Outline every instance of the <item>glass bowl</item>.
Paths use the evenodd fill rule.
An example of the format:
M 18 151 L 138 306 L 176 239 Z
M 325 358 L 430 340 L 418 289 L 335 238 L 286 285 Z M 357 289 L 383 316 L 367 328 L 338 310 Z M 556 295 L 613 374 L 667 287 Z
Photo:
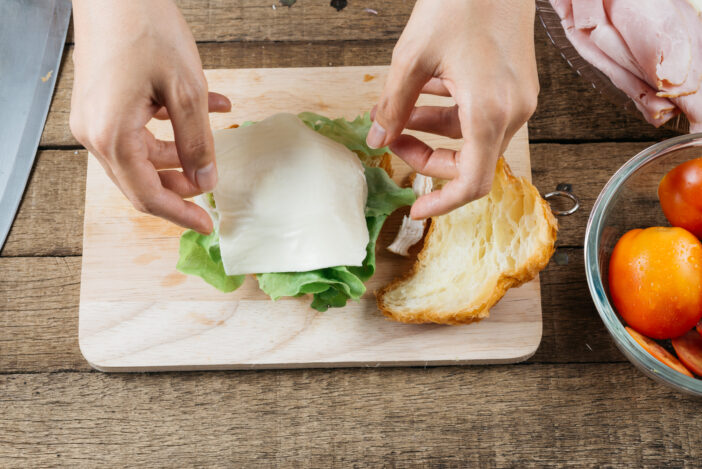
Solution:
M 561 55 L 575 72 L 586 80 L 610 102 L 632 115 L 637 116 L 640 120 L 645 120 L 631 99 L 624 93 L 612 84 L 609 78 L 581 57 L 565 35 L 560 18 L 552 6 L 549 0 L 536 0 L 536 6 L 538 17 L 552 43 L 557 47 Z M 662 127 L 676 132 L 685 133 L 689 132 L 689 120 L 681 113 L 667 121 Z
M 662 177 L 671 169 L 681 163 L 702 156 L 702 133 L 675 137 L 661 142 L 644 150 L 625 163 L 612 177 L 603 188 L 594 205 L 587 224 L 584 249 L 586 276 L 589 289 L 598 312 L 617 346 L 627 358 L 647 375 L 678 390 L 702 397 L 702 379 L 694 379 L 675 371 L 653 357 L 636 342 L 624 328 L 624 323 L 613 307 L 609 297 L 607 272 L 609 259 L 615 244 L 623 234 L 632 229 L 653 226 L 669 226 L 658 201 L 657 188 Z

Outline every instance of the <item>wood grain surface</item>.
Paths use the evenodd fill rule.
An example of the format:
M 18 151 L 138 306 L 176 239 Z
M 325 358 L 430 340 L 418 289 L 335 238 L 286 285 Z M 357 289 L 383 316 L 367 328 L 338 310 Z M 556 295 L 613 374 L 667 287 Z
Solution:
M 378 241 L 377 270 L 360 301 L 320 314 L 309 308 L 310 296 L 270 301 L 251 278 L 233 294 L 221 294 L 198 278 L 185 276 L 176 271 L 180 230 L 162 220 L 138 213 L 111 182 L 98 163 L 91 158 L 88 167 L 79 321 L 79 346 L 88 363 L 103 371 L 123 371 L 413 365 L 504 363 L 522 361 L 534 354 L 542 337 L 539 278 L 509 292 L 491 311 L 490 317 L 475 324 L 453 327 L 430 325 L 406 325 L 386 320 L 377 309 L 374 292 L 410 270 L 410 261 L 385 251 L 400 227 L 401 216 L 390 217 Z M 227 113 L 210 115 L 213 130 L 250 120 L 260 120 L 275 113 L 308 111 L 352 119 L 378 101 L 388 70 L 386 66 L 364 67 L 209 70 L 205 73 L 211 88 L 240 104 Z M 531 177 L 526 125 L 515 136 L 504 154 L 516 176 Z M 173 134 L 170 122 L 154 120 L 147 125 L 157 138 L 171 140 Z M 462 142 L 426 134 L 425 141 L 432 147 L 460 148 Z M 411 170 L 398 158 L 392 159 L 396 183 L 407 183 Z M 422 96 L 420 105 L 450 105 L 448 98 Z
M 601 187 L 620 164 L 647 145 L 672 135 L 621 113 L 569 69 L 537 23 L 535 37 L 541 89 L 539 108 L 529 123 L 534 184 L 544 193 L 559 182 L 570 182 L 585 204 L 578 214 L 560 219 L 560 247 L 542 276 L 543 340 L 537 353 L 525 363 L 511 366 L 262 371 L 109 375 L 92 372 L 78 350 L 78 306 L 82 245 L 82 223 L 87 152 L 78 147 L 68 128 L 73 68 L 67 48 L 34 174 L 0 260 L 0 467 L 171 467 L 175 466 L 250 467 L 699 467 L 702 426 L 697 415 L 701 404 L 644 377 L 615 348 L 594 309 L 585 283 L 582 256 L 582 238 L 588 213 Z M 298 6 L 307 8 L 296 20 L 272 22 L 267 10 L 251 11 L 253 0 L 179 1 L 195 31 L 205 68 L 388 65 L 402 14 L 408 15 L 413 1 L 366 2 L 380 14 L 364 16 L 348 8 L 367 3 L 354 1 L 338 14 L 324 1 L 300 0 L 282 15 L 299 15 Z M 224 9 L 252 14 L 228 30 Z M 346 16 L 355 20 L 332 31 L 326 23 Z M 384 4 L 394 8 L 391 20 Z
M 66 373 L 0 376 L 1 402 L 10 404 L 3 410 L 0 439 L 14 444 L 0 446 L 0 459 L 6 466 L 75 467 L 226 467 L 341 468 L 411 467 L 448 468 L 483 467 L 698 467 L 702 437 L 694 418 L 699 402 L 658 385 L 627 364 L 584 365 L 531 365 L 455 368 L 296 370 L 115 375 L 94 373 Z

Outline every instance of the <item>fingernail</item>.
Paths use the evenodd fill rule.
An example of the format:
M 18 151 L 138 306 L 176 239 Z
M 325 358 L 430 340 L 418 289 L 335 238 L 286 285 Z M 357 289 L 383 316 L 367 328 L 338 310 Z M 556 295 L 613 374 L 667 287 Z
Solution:
M 203 192 L 207 192 L 212 191 L 215 187 L 217 183 L 217 175 L 214 163 L 210 163 L 202 168 L 196 171 L 195 177 L 197 185 Z
M 382 147 L 385 139 L 386 133 L 385 129 L 381 125 L 374 121 L 367 136 L 366 141 L 369 147 L 373 149 L 377 149 Z

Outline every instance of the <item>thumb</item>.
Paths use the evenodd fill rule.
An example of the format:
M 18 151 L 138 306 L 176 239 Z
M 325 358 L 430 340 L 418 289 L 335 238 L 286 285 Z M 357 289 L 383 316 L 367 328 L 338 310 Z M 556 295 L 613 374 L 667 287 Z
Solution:
M 208 99 L 207 86 L 203 79 L 203 84 L 189 85 L 185 83 L 179 83 L 165 97 L 165 104 L 172 123 L 177 151 L 185 176 L 201 190 L 205 192 L 213 190 L 217 182 L 217 173 L 215 161 L 214 143 L 210 126 L 208 114 Z
M 376 109 L 373 123 L 367 137 L 367 145 L 372 148 L 379 148 L 389 145 L 402 133 L 423 87 L 431 77 L 424 69 L 420 61 L 401 56 L 393 56 L 393 58 L 383 92 Z

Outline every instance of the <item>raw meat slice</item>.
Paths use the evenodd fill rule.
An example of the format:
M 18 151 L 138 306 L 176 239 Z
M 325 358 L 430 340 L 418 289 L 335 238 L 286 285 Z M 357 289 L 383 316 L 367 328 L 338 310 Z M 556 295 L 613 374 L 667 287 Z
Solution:
M 611 22 L 623 38 L 636 61 L 649 82 L 655 83 L 655 87 L 666 96 L 677 96 L 695 92 L 698 86 L 697 76 L 687 80 L 690 74 L 693 50 L 691 38 L 685 18 L 671 0 L 604 0 L 605 9 Z
M 661 125 L 675 115 L 677 111 L 671 101 L 656 95 L 656 91 L 633 74 L 615 62 L 597 47 L 586 32 L 575 28 L 572 16 L 567 16 L 562 22 L 566 35 L 580 55 L 584 59 L 600 70 L 611 80 L 614 85 L 628 95 L 634 102 L 636 106 L 648 122 L 657 127 Z

